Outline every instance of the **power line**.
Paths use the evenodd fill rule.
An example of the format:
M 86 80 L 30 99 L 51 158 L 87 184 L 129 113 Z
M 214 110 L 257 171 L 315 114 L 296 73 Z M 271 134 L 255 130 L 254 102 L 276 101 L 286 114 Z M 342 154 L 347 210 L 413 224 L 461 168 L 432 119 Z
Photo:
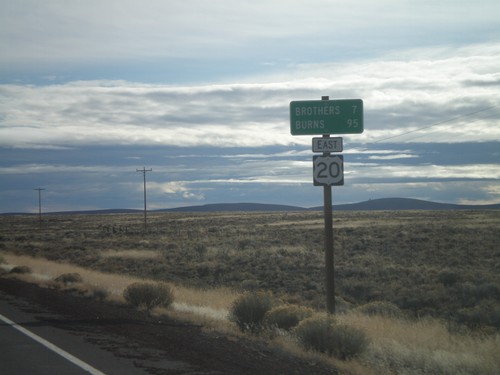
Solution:
M 427 129 L 431 128 L 435 126 L 444 124 L 446 123 L 455 121 L 463 118 L 471 116 L 475 114 L 489 110 L 500 106 L 500 104 L 497 104 L 492 106 L 468 113 L 449 119 L 437 122 L 427 126 L 422 127 L 409 131 L 396 135 L 380 139 L 373 142 L 373 143 L 377 143 L 391 139 L 397 138 L 400 137 Z
M 472 120 L 470 120 L 467 122 L 467 126 L 478 121 L 484 120 L 498 115 L 495 113 L 488 115 L 483 117 Z M 424 134 L 417 135 L 411 138 L 413 140 L 417 138 L 423 137 L 427 135 L 427 133 L 422 133 Z M 435 129 L 433 130 L 430 131 L 436 131 L 439 129 Z

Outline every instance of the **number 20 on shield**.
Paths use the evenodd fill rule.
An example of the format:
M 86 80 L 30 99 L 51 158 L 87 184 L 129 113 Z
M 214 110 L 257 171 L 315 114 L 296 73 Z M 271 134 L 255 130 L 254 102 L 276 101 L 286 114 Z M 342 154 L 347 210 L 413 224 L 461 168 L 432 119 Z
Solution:
M 314 185 L 316 186 L 333 185 L 337 186 L 344 185 L 343 155 L 335 155 L 331 156 L 313 156 L 313 175 Z

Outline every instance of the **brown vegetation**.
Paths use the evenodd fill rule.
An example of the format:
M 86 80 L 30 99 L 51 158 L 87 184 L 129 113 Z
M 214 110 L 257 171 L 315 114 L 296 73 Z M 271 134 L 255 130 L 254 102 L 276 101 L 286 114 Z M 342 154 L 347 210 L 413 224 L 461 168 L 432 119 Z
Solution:
M 75 215 L 45 216 L 41 231 L 35 218 L 26 216 L 0 217 L 0 247 L 5 253 L 40 257 L 63 263 L 70 263 L 93 270 L 172 283 L 180 287 L 200 289 L 223 288 L 239 291 L 265 290 L 273 293 L 275 299 L 286 305 L 307 307 L 320 311 L 325 311 L 323 236 L 323 218 L 320 212 L 289 212 L 285 213 L 239 213 L 153 214 L 149 216 L 148 232 L 144 233 L 140 215 Z M 341 313 L 351 311 L 350 315 L 339 315 L 339 322 L 360 328 L 368 332 L 372 343 L 371 351 L 359 361 L 384 370 L 395 367 L 409 347 L 396 347 L 379 336 L 400 327 L 408 332 L 431 318 L 442 320 L 449 334 L 491 335 L 494 348 L 498 348 L 498 331 L 500 327 L 500 211 L 401 211 L 397 212 L 334 212 L 334 234 L 337 311 Z M 416 363 L 418 359 L 412 357 L 403 368 L 416 367 L 416 373 L 423 370 Z M 229 309 L 236 297 L 232 295 L 223 308 Z M 494 374 L 495 365 L 490 362 L 489 367 Z M 369 324 L 380 324 L 382 330 Z M 465 368 L 458 365 L 452 369 Z

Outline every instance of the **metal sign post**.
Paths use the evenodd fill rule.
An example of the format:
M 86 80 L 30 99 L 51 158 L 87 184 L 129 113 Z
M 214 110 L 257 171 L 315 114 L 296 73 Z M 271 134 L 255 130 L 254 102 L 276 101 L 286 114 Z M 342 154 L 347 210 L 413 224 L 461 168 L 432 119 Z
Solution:
M 337 100 L 329 100 L 329 96 L 323 96 L 321 100 L 305 101 L 291 101 L 290 106 L 290 129 L 292 135 L 322 134 L 322 138 L 312 138 L 312 152 L 322 152 L 322 156 L 313 156 L 313 181 L 315 186 L 323 186 L 324 204 L 324 240 L 327 313 L 335 314 L 335 292 L 332 203 L 332 186 L 344 185 L 344 161 L 342 155 L 332 155 L 331 152 L 343 152 L 342 137 L 330 138 L 330 134 L 358 134 L 364 131 L 363 110 L 363 101 L 359 99 Z
M 327 311 L 330 315 L 335 313 L 335 291 L 334 268 L 333 234 L 333 224 L 332 201 L 332 189 L 330 184 L 324 184 L 323 188 L 324 202 L 324 234 L 325 232 L 324 241 L 325 263 L 326 286 L 327 304 Z M 323 152 L 323 157 L 330 157 L 330 152 Z M 329 138 L 329 135 L 324 135 L 323 138 Z

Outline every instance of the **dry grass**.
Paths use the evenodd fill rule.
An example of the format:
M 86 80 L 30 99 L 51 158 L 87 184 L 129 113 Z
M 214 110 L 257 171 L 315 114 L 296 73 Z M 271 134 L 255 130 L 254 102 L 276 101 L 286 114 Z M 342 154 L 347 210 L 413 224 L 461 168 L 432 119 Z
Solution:
M 467 374 L 497 374 L 500 369 L 500 334 L 484 336 L 450 333 L 443 322 L 433 319 L 423 319 L 409 321 L 379 316 L 370 316 L 359 314 L 351 313 L 339 317 L 340 321 L 361 329 L 370 336 L 371 343 L 370 348 L 361 359 L 362 363 L 377 369 L 382 373 L 407 374 L 448 374 L 452 375 Z
M 205 289 L 189 288 L 178 285 L 175 288 L 175 301 L 172 306 L 177 313 L 176 317 L 189 320 L 212 328 L 217 328 L 227 330 L 227 321 L 229 308 L 233 302 L 238 296 L 236 292 L 227 288 Z
M 35 258 L 27 256 L 22 256 L 4 253 L 4 257 L 7 263 L 4 268 L 9 269 L 16 265 L 24 265 L 30 267 L 33 272 L 31 274 L 22 276 L 24 280 L 41 283 L 45 283 L 65 273 L 79 273 L 87 286 L 103 288 L 110 293 L 110 298 L 114 300 L 121 300 L 123 292 L 127 286 L 135 282 L 144 281 L 144 279 L 123 275 L 104 273 L 87 269 L 70 264 L 55 262 L 40 258 Z M 222 320 L 226 319 L 228 310 L 234 300 L 238 294 L 227 288 L 223 288 L 204 290 L 192 288 L 188 288 L 170 283 L 174 289 L 175 297 L 173 308 L 181 312 L 191 312 L 193 315 L 218 320 Z
M 336 316 L 339 321 L 362 330 L 371 338 L 371 346 L 361 357 L 350 361 L 343 361 L 304 351 L 288 333 L 268 334 L 275 345 L 312 361 L 326 361 L 346 374 L 367 375 L 405 374 L 410 375 L 443 374 L 461 374 L 488 375 L 500 373 L 500 340 L 496 323 L 500 314 L 500 253 L 498 249 L 500 211 L 456 212 L 336 212 L 334 223 L 338 301 L 343 303 L 337 310 L 346 314 Z M 295 213 L 163 214 L 150 215 L 150 232 L 143 234 L 141 217 L 132 215 L 48 216 L 41 231 L 37 222 L 25 217 L 0 217 L 0 255 L 11 265 L 24 265 L 33 269 L 33 274 L 18 276 L 45 283 L 64 273 L 78 272 L 90 287 L 106 288 L 111 299 L 120 300 L 125 287 L 134 282 L 148 280 L 167 282 L 174 288 L 175 302 L 170 310 L 156 309 L 155 314 L 168 314 L 177 318 L 189 320 L 226 335 L 242 335 L 227 318 L 230 307 L 243 288 L 252 287 L 269 290 L 286 302 L 324 310 L 324 288 L 323 221 L 321 212 Z M 354 312 L 357 306 L 374 301 L 392 302 L 403 310 L 404 319 L 362 315 Z M 443 269 L 455 277 L 454 283 L 443 283 Z M 422 319 L 421 316 L 434 316 L 442 319 Z
M 161 255 L 158 251 L 148 250 L 106 250 L 99 253 L 100 257 L 105 259 L 110 258 L 117 258 L 138 259 L 160 259 Z
M 349 361 L 342 361 L 319 354 L 304 351 L 290 334 L 283 334 L 273 337 L 274 344 L 298 356 L 313 361 L 322 361 L 340 369 L 341 373 L 361 375 L 378 374 L 405 374 L 409 375 L 436 374 L 463 374 L 492 375 L 497 374 L 500 367 L 500 334 L 485 337 L 450 333 L 442 322 L 434 319 L 407 320 L 376 316 L 369 316 L 353 312 L 335 317 L 339 322 L 361 329 L 369 336 L 371 344 L 367 352 L 357 359 Z M 165 314 L 204 325 L 208 329 L 231 335 L 239 335 L 228 319 L 228 309 L 239 294 L 227 288 L 201 290 L 174 285 L 175 302 L 172 310 L 157 308 L 155 314 Z M 24 265 L 30 267 L 34 272 L 30 275 L 17 276 L 26 280 L 43 284 L 64 273 L 79 273 L 86 284 L 106 289 L 113 300 L 121 299 L 122 292 L 131 283 L 144 280 L 128 276 L 98 272 L 72 265 L 35 258 L 4 253 L 3 256 L 7 263 L 4 268 L 8 269 L 15 265 Z
M 60 275 L 66 273 L 71 273 L 75 272 L 81 275 L 83 279 L 88 285 L 98 287 L 103 287 L 111 294 L 120 297 L 126 287 L 133 282 L 140 281 L 140 279 L 124 275 L 110 274 L 100 272 L 91 270 L 70 264 L 50 261 L 42 258 L 35 258 L 27 256 L 23 256 L 4 253 L 4 257 L 9 265 L 25 265 L 30 267 L 33 272 L 29 277 L 41 282 L 51 280 Z
M 178 285 L 176 287 L 176 299 L 189 305 L 206 306 L 219 310 L 228 310 L 239 294 L 233 290 L 224 287 L 212 289 L 207 289 L 189 288 Z

